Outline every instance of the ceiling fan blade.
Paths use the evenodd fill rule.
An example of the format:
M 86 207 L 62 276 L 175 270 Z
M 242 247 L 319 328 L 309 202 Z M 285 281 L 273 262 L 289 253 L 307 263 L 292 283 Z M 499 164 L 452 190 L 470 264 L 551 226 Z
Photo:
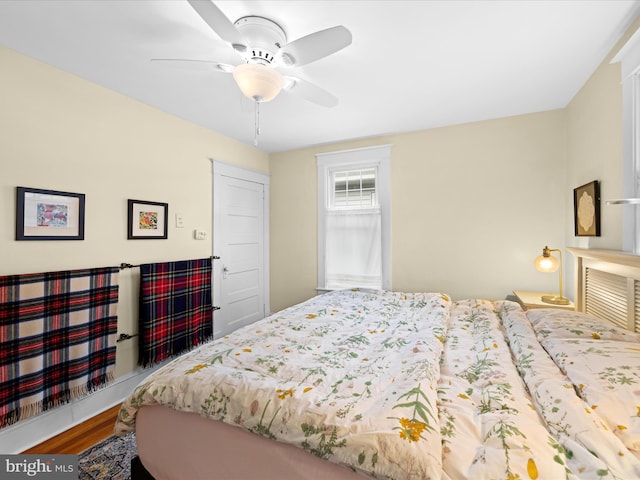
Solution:
M 215 72 L 231 73 L 235 67 L 232 65 L 208 60 L 190 59 L 157 58 L 152 58 L 151 62 L 163 63 L 175 67 L 182 69 L 199 70 L 212 70 Z
M 285 81 L 286 83 L 283 89 L 289 92 L 316 104 L 330 108 L 338 105 L 339 101 L 337 97 L 314 84 L 296 77 L 285 76 Z
M 234 25 L 218 7 L 210 0 L 188 0 L 190 5 L 221 39 L 233 46 L 238 45 L 245 45 L 245 41 L 240 33 Z
M 352 40 L 351 32 L 345 26 L 337 26 L 310 34 L 287 44 L 280 51 L 281 57 L 284 64 L 288 66 L 301 66 L 323 58 L 344 48 L 351 44 Z

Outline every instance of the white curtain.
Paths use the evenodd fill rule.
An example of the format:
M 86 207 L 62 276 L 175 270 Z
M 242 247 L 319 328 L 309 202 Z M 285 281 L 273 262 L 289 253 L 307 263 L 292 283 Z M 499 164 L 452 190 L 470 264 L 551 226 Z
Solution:
M 330 289 L 336 289 L 352 287 L 382 288 L 381 241 L 381 214 L 379 209 L 355 211 L 328 211 L 326 217 L 326 239 L 325 250 L 326 254 L 325 265 L 326 287 Z

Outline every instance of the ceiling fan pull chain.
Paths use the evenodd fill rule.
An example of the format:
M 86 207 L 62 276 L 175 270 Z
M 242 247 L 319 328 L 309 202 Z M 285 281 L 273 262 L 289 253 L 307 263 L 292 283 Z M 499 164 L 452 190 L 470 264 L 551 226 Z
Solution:
M 257 147 L 258 145 L 258 137 L 260 133 L 259 122 L 259 106 L 260 102 L 256 101 L 255 102 L 255 127 L 254 146 Z

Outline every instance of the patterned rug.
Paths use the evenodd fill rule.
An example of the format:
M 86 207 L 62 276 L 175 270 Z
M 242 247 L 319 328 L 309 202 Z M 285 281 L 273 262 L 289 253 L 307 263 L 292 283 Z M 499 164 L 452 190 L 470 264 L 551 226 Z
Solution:
M 134 433 L 130 433 L 122 437 L 111 436 L 79 454 L 78 467 L 80 480 L 129 480 L 131 476 L 130 468 L 131 466 L 131 460 L 137 453 L 136 439 Z

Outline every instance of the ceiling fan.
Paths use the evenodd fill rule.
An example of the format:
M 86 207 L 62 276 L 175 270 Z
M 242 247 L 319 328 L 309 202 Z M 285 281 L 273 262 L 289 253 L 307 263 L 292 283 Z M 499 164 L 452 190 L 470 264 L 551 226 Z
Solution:
M 217 71 L 233 74 L 236 83 L 244 95 L 253 100 L 256 104 L 269 101 L 276 97 L 282 89 L 309 101 L 327 107 L 335 107 L 338 103 L 337 97 L 312 83 L 297 77 L 281 74 L 276 67 L 288 68 L 305 65 L 330 55 L 350 45 L 352 41 L 352 36 L 349 30 L 343 26 L 337 26 L 313 33 L 288 43 L 286 35 L 282 27 L 268 18 L 249 15 L 232 22 L 225 15 L 211 0 L 188 0 L 190 5 L 216 34 L 239 54 L 243 62 L 236 66 L 222 63 L 192 60 L 192 62 L 211 63 Z

